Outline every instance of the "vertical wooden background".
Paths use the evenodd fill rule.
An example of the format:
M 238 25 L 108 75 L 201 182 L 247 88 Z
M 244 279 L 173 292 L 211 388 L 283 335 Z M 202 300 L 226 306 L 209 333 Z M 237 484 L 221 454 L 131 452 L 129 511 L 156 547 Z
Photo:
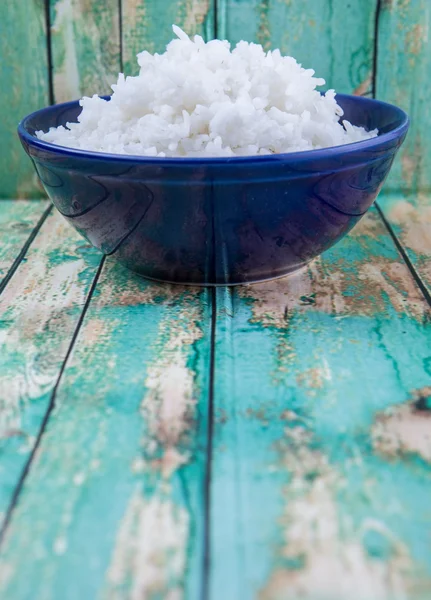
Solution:
M 190 34 L 200 32 L 208 39 L 215 37 L 226 38 L 234 43 L 241 39 L 260 42 L 266 49 L 279 47 L 325 78 L 328 86 L 342 92 L 370 95 L 398 104 L 409 112 L 413 123 L 410 134 L 386 187 L 386 191 L 409 193 L 412 198 L 431 189 L 431 45 L 430 27 L 431 3 L 427 0 L 55 0 L 54 0 L 4 0 L 0 5 L 0 34 L 1 77 L 0 98 L 3 114 L 0 124 L 0 198 L 30 198 L 42 195 L 31 166 L 20 147 L 15 131 L 19 119 L 28 113 L 47 104 L 76 98 L 84 94 L 107 93 L 118 72 L 123 69 L 126 74 L 136 74 L 135 54 L 140 50 L 161 51 L 172 36 L 171 23 L 177 23 Z

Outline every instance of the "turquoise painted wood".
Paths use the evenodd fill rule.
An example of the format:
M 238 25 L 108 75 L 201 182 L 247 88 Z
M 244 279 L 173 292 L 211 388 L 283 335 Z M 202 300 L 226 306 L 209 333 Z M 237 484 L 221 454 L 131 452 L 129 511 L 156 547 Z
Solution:
M 121 0 L 122 14 L 122 50 L 125 75 L 136 75 L 139 69 L 135 55 L 144 50 L 151 52 L 163 52 L 166 46 L 173 38 L 172 23 L 181 26 L 188 35 L 201 34 L 206 40 L 215 37 L 214 26 L 214 8 L 215 0 L 165 0 L 161 2 L 157 0 Z
M 48 206 L 47 201 L 25 201 L 17 202 L 14 200 L 0 200 L 0 287 L 19 256 L 33 230 L 42 218 Z
M 431 391 L 429 308 L 396 250 L 388 233 L 374 212 L 352 234 L 300 276 L 256 286 L 218 290 L 214 382 L 211 378 L 210 320 L 211 306 L 209 291 L 149 284 L 108 261 L 105 265 L 56 394 L 55 406 L 11 517 L 0 557 L 1 595 L 16 600 L 30 597 L 95 598 L 165 598 L 200 598 L 204 575 L 205 517 L 210 517 L 210 598 L 218 598 L 219 587 L 227 598 L 285 598 L 286 590 L 311 600 L 377 598 L 423 600 L 430 592 L 427 526 L 429 522 L 427 503 L 431 481 L 428 401 Z M 9 293 L 8 305 L 15 306 L 15 338 L 26 331 L 30 347 L 36 338 L 29 328 L 29 309 L 37 298 L 57 298 L 55 291 L 75 287 L 67 284 L 48 289 L 41 266 L 35 267 L 38 252 L 51 246 L 43 227 L 6 291 L 23 279 L 26 285 L 20 295 Z M 38 359 L 26 380 L 41 385 L 44 360 Z M 0 463 L 9 467 L 24 448 L 9 445 Z M 207 438 L 210 389 L 214 389 L 213 439 Z M 49 328 L 70 343 L 72 331 L 55 323 Z M 211 499 L 207 513 L 205 483 L 211 473 Z M 66 251 L 46 253 L 54 264 Z M 25 291 L 34 296 L 23 311 Z M 66 297 L 58 294 L 58 312 Z M 48 238 L 61 239 L 58 228 Z
M 376 80 L 376 90 L 378 97 L 398 104 L 409 112 L 411 119 L 411 126 L 409 134 L 384 188 L 385 192 L 379 202 L 390 225 L 398 237 L 406 252 L 429 294 L 431 293 L 431 272 L 430 265 L 431 243 L 430 235 L 431 227 L 431 138 L 430 134 L 431 110 L 428 99 L 430 85 L 431 59 L 431 40 L 429 34 L 431 23 L 431 5 L 425 0 L 412 0 L 403 2 L 383 2 L 379 22 L 378 53 Z
M 26 198 L 43 196 L 34 171 L 33 166 L 26 156 L 16 135 L 16 127 L 20 119 L 27 114 L 48 104 L 49 100 L 48 66 L 44 4 L 43 0 L 3 0 L 0 4 L 0 73 L 1 77 L 0 96 L 0 105 L 2 109 L 2 116 L 0 120 L 0 198 Z
M 215 356 L 215 409 L 211 497 L 211 598 L 217 599 L 222 588 L 225 600 L 241 598 L 329 600 L 428 599 L 431 593 L 430 513 L 431 471 L 430 401 L 431 397 L 431 339 L 430 310 L 378 217 L 374 211 L 343 241 L 300 275 L 270 283 L 217 292 L 218 315 Z
M 411 118 L 411 129 L 386 186 L 387 190 L 415 195 L 421 192 L 430 194 L 431 189 L 431 108 L 429 100 L 431 85 L 431 38 L 429 33 L 431 28 L 431 5 L 429 0 L 386 0 L 381 3 L 382 7 L 379 22 L 378 47 L 376 81 L 376 93 L 379 98 L 398 104 L 408 112 Z
M 110 87 L 116 80 L 121 67 L 120 46 L 120 20 L 118 0 L 105 0 L 101 2 L 88 2 L 80 0 L 50 0 L 51 43 L 53 71 L 52 71 L 54 98 L 57 103 L 95 94 L 111 94 Z
M 56 385 L 72 336 L 80 317 L 87 295 L 101 259 L 100 254 L 86 243 L 58 214 L 52 214 L 46 220 L 15 273 L 0 297 L 0 528 L 6 515 L 18 481 L 35 445 L 39 431 Z
M 286 0 L 218 0 L 218 37 L 229 39 L 233 44 L 243 39 L 260 42 L 265 49 L 280 48 L 282 52 L 292 55 L 307 68 L 313 68 L 318 76 L 326 79 L 327 87 L 344 93 L 371 94 L 372 83 L 374 44 L 374 25 L 377 0 L 318 0 Z
M 401 243 L 402 247 L 412 264 L 419 278 L 431 298 L 431 204 L 430 197 L 420 192 L 414 196 L 408 195 L 407 197 L 400 194 L 384 194 L 379 199 L 379 205 L 383 210 L 389 225 Z
M 0 596 L 7 598 L 116 599 L 201 598 L 204 530 L 204 487 L 206 464 L 210 330 L 210 295 L 207 291 L 151 284 L 108 261 L 103 270 L 92 301 L 56 395 L 56 405 L 11 522 L 1 557 L 1 568 L 9 574 L 6 580 L 0 581 Z

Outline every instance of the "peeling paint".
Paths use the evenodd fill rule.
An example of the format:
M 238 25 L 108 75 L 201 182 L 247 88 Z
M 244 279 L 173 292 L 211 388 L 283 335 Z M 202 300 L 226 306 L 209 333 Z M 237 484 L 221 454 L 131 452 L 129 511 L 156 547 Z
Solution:
M 422 51 L 423 45 L 426 41 L 426 27 L 422 24 L 416 24 L 411 30 L 406 33 L 406 52 L 415 55 L 419 55 Z
M 120 39 L 118 15 L 118 0 L 108 0 L 96 7 L 87 0 L 57 0 L 53 5 L 54 16 L 52 28 L 52 47 L 55 101 L 62 102 L 78 98 L 84 95 L 100 94 L 109 93 L 111 84 L 116 80 L 120 67 Z
M 261 44 L 265 51 L 268 51 L 271 47 L 271 35 L 269 17 L 270 5 L 269 0 L 261 0 L 258 7 L 259 15 L 259 25 L 257 33 L 257 41 Z
M 163 597 L 167 600 L 179 600 L 183 597 L 181 583 L 184 573 L 189 522 L 189 518 L 186 511 L 176 506 L 167 498 L 154 497 L 147 499 L 137 491 L 131 499 L 119 529 L 113 557 L 108 573 L 110 588 L 102 597 L 107 600 L 150 600 Z M 131 588 L 126 592 L 124 586 L 128 587 L 131 582 Z
M 171 316 L 161 324 L 158 358 L 155 363 L 148 368 L 148 375 L 145 383 L 146 391 L 142 404 L 142 414 L 149 432 L 151 443 L 156 441 L 162 453 L 161 465 L 163 476 L 170 477 L 187 459 L 177 448 L 183 436 L 187 434 L 194 417 L 196 402 L 193 373 L 186 365 L 188 348 L 202 336 L 202 331 L 196 326 L 196 322 L 200 319 L 199 308 L 193 303 L 184 302 L 185 309 L 174 320 Z M 150 449 L 149 454 L 154 454 L 154 450 Z
M 402 177 L 409 189 L 411 189 L 413 185 L 414 178 L 418 163 L 418 156 L 411 156 L 406 150 L 401 157 L 402 173 Z
M 45 3 L 41 0 L 26 2 L 0 2 L 0 21 L 1 25 L 0 52 L 1 89 L 0 94 L 3 109 L 0 130 L 0 195 L 0 199 L 44 198 L 45 194 L 40 191 L 32 162 L 26 155 L 17 136 L 16 127 L 21 119 L 32 112 L 49 104 L 49 76 L 46 31 Z
M 397 193 L 402 191 L 413 196 L 421 191 L 429 194 L 431 189 L 430 162 L 431 137 L 429 133 L 431 121 L 431 113 L 430 106 L 426 99 L 429 95 L 431 56 L 431 38 L 430 34 L 431 20 L 430 3 L 426 0 L 387 0 L 383 4 L 383 9 L 379 23 L 379 31 L 377 65 L 377 89 L 379 99 L 395 104 L 403 108 L 409 114 L 411 126 L 406 141 L 394 163 L 391 173 L 385 186 L 385 190 Z
M 54 35 L 62 33 L 64 48 L 64 61 L 61 67 L 57 67 L 54 73 L 54 87 L 56 91 L 56 98 L 57 102 L 62 102 L 81 97 L 80 78 L 76 50 L 74 25 L 75 19 L 74 4 L 74 0 L 59 0 L 55 6 L 55 17 L 52 27 L 52 31 Z
M 416 206 L 405 200 L 399 200 L 389 209 L 388 216 L 391 221 L 396 225 L 402 228 L 402 241 L 405 246 L 419 254 L 431 254 L 431 205 L 422 205 Z
M 250 286 L 243 286 L 238 288 L 238 293 L 240 297 L 252 300 L 253 321 L 258 322 L 266 326 L 273 326 L 282 328 L 286 326 L 286 318 L 292 310 L 299 308 L 301 305 L 300 297 L 308 295 L 312 293 L 312 284 L 311 279 L 306 271 L 294 274 L 289 277 Z
M 323 366 L 319 367 L 315 367 L 306 370 L 298 374 L 296 378 L 297 382 L 299 386 L 303 386 L 312 389 L 313 391 L 323 388 L 325 383 L 332 380 L 332 374 L 329 367 L 327 360 L 323 357 Z
M 99 598 L 157 600 L 161 597 L 176 600 L 182 599 L 200 550 L 200 521 L 193 508 L 201 499 L 205 453 L 204 431 L 205 407 L 196 407 L 206 379 L 201 383 L 202 364 L 208 351 L 208 317 L 205 290 L 152 284 L 138 277 L 107 258 L 56 394 L 56 405 L 36 456 L 3 550 L 4 564 L 17 564 L 25 553 L 28 578 L 23 579 L 14 572 L 4 584 L 0 581 L 0 596 L 12 597 L 21 586 L 37 597 L 61 597 L 63 584 L 59 572 L 72 560 L 83 577 L 68 582 L 69 595 L 93 595 L 97 587 Z M 30 249 L 44 254 L 37 257 L 38 268 L 31 267 L 33 259 L 29 253 L 22 284 L 33 290 L 12 304 L 27 303 L 24 318 L 38 303 L 40 293 L 44 296 L 42 306 L 48 315 L 52 301 L 42 282 L 33 285 L 33 271 L 50 285 L 51 294 L 75 302 L 78 316 L 83 307 L 74 285 L 63 285 L 64 278 L 80 266 L 82 272 L 90 255 L 80 252 L 81 240 L 58 214 L 47 223 L 53 241 L 42 232 Z M 65 322 L 55 322 L 54 330 L 70 344 L 73 311 Z M 67 244 L 67 250 L 55 252 L 55 245 Z M 26 419 L 30 409 L 21 403 L 20 408 Z M 66 274 L 59 271 L 65 254 Z M 37 401 L 38 407 L 50 399 L 48 395 Z M 14 465 L 20 456 L 19 451 L 13 455 Z M 40 333 L 32 330 L 30 341 Z M 80 530 L 87 536 L 83 546 Z M 12 443 L 28 444 L 17 438 Z M 54 269 L 54 284 L 49 270 Z M 27 460 L 27 448 L 21 462 Z
M 196 387 L 194 371 L 187 365 L 192 347 L 202 336 L 203 332 L 197 324 L 202 318 L 202 307 L 194 300 L 203 292 L 176 288 L 170 299 L 179 301 L 160 323 L 153 348 L 154 362 L 147 367 L 147 374 L 144 385 L 145 390 L 140 409 L 144 431 L 141 442 L 142 454 L 134 459 L 131 466 L 133 472 L 142 478 L 143 485 L 138 487 L 127 508 L 117 535 L 108 575 L 109 586 L 103 598 L 112 600 L 126 597 L 130 600 L 153 599 L 161 597 L 174 600 L 183 598 L 183 589 L 190 533 L 190 516 L 185 507 L 174 503 L 174 477 L 189 461 L 192 449 L 196 418 L 196 404 L 199 391 Z M 160 297 L 160 285 L 150 284 L 156 296 Z M 147 478 L 156 483 L 151 492 L 145 484 Z M 145 296 L 147 302 L 154 302 L 154 297 Z M 170 287 L 165 287 L 165 294 L 169 295 Z
M 426 312 L 428 312 L 428 308 L 420 291 L 404 264 L 400 262 L 391 262 L 393 263 L 378 265 L 370 263 L 362 265 L 358 274 L 358 279 L 367 285 L 369 294 L 373 295 L 373 299 L 378 301 L 379 308 L 383 313 L 385 302 L 381 295 L 385 294 L 393 307 L 398 313 L 404 313 L 407 309 L 411 315 L 419 319 L 423 317 Z
M 429 204 L 429 196 L 420 193 L 411 197 L 410 201 L 398 196 L 391 196 L 386 199 L 383 204 L 388 220 L 393 226 L 395 231 L 411 261 L 426 287 L 431 291 L 431 262 L 430 258 L 431 252 L 431 207 Z
M 428 311 L 428 307 L 419 289 L 405 264 L 396 251 L 391 258 L 382 255 L 371 262 L 362 259 L 369 251 L 369 244 L 380 238 L 384 239 L 387 234 L 381 221 L 373 215 L 366 215 L 357 227 L 350 235 L 364 251 L 356 260 L 351 258 L 347 251 L 342 254 L 336 249 L 334 250 L 335 260 L 318 258 L 311 263 L 306 270 L 276 281 L 244 287 L 239 290 L 240 297 L 248 299 L 252 302 L 253 322 L 260 323 L 266 327 L 287 328 L 291 315 L 296 312 L 315 311 L 340 317 L 345 316 L 387 314 L 388 304 L 399 313 L 407 313 L 420 321 Z M 426 222 L 422 218 L 420 226 L 426 238 L 430 236 Z M 347 293 L 349 286 L 353 290 Z
M 186 15 L 184 22 L 184 29 L 190 36 L 200 32 L 203 24 L 210 8 L 210 0 L 187 0 L 185 5 Z
M 431 411 L 422 409 L 427 399 L 431 397 L 431 386 L 414 391 L 412 395 L 413 399 L 407 403 L 393 407 L 384 412 L 377 415 L 372 429 L 373 445 L 375 452 L 392 459 L 417 455 L 431 465 Z
M 321 452 L 313 447 L 313 436 L 302 424 L 286 428 L 284 440 L 277 445 L 283 467 L 290 473 L 290 479 L 284 490 L 285 508 L 281 522 L 283 534 L 282 558 L 290 567 L 275 569 L 258 596 L 260 600 L 284 600 L 287 593 L 289 598 L 305 600 L 367 600 L 389 600 L 407 597 L 409 586 L 409 572 L 411 561 L 407 550 L 394 533 L 381 521 L 364 519 L 358 530 L 352 530 L 348 522 L 342 522 L 337 507 L 337 495 L 345 484 L 342 476 Z M 385 560 L 376 560 L 370 556 L 364 543 L 364 538 L 369 531 L 376 531 L 385 538 L 391 549 L 390 556 Z
M 22 263 L 0 298 L 0 310 L 7 326 L 0 328 L 1 363 L 0 388 L 0 433 L 12 429 L 21 430 L 23 410 L 28 404 L 50 392 L 55 383 L 75 325 L 85 300 L 85 296 L 97 269 L 97 262 L 88 270 L 83 280 L 79 281 L 80 275 L 90 266 L 75 249 L 80 243 L 80 237 L 64 221 L 60 215 L 54 214 L 48 217 L 27 256 L 27 261 Z M 49 259 L 50 252 L 55 251 L 60 255 L 58 260 Z M 97 251 L 93 251 L 88 258 L 97 255 Z
M 1 239 L 0 250 L 0 285 L 31 233 L 48 206 L 48 202 L 35 200 L 30 201 L 22 200 L 18 202 L 14 200 L 0 200 L 0 235 Z
M 227 420 L 215 428 L 213 503 L 214 527 L 221 526 L 213 541 L 215 547 L 212 592 L 215 596 L 224 580 L 222 573 L 227 568 L 220 556 L 227 552 L 232 580 L 228 589 L 233 597 L 257 597 L 263 600 L 317 600 L 422 599 L 422 590 L 430 590 L 428 540 L 415 534 L 425 516 L 415 516 L 425 504 L 429 477 L 424 465 L 402 460 L 385 460 L 372 451 L 371 427 L 375 414 L 402 400 L 411 382 L 427 381 L 423 360 L 429 360 L 429 307 L 376 211 L 372 210 L 342 242 L 316 260 L 302 273 L 276 281 L 241 288 L 225 299 L 217 331 L 216 374 L 216 407 L 226 410 Z M 415 396 L 415 411 L 425 403 L 423 390 Z
M 372 84 L 372 74 L 369 74 L 355 89 L 353 92 L 354 95 L 361 96 L 365 95 L 370 92 Z

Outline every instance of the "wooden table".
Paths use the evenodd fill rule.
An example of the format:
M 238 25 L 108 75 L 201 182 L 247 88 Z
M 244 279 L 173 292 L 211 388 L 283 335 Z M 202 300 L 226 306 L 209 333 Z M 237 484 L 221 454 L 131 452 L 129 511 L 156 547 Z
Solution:
M 431 594 L 431 329 L 430 296 L 431 212 L 425 201 L 415 207 L 396 195 L 380 199 L 385 217 L 374 207 L 348 237 L 312 264 L 306 273 L 249 287 L 206 289 L 166 286 L 145 281 L 100 254 L 79 237 L 45 201 L 0 201 L 0 504 L 2 531 L 0 598 L 7 600 L 249 600 L 429 600 Z

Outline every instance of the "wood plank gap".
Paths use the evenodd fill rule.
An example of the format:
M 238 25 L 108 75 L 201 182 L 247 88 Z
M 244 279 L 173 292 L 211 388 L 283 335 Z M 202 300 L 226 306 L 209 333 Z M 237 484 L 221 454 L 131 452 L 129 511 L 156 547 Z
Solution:
M 204 526 L 204 548 L 203 555 L 202 600 L 208 600 L 209 596 L 209 583 L 211 560 L 210 544 L 211 536 L 211 489 L 212 467 L 213 444 L 214 422 L 214 401 L 215 379 L 215 352 L 217 317 L 217 289 L 214 285 L 211 289 L 211 309 L 210 356 L 208 394 L 208 411 L 207 434 L 207 449 L 206 466 L 204 486 L 204 509 L 205 513 Z
M 421 429 L 427 433 L 429 414 L 418 407 L 429 394 L 429 343 L 431 331 L 428 305 L 376 209 L 372 208 L 351 233 L 311 264 L 306 271 L 281 280 L 235 289 L 234 315 L 228 298 L 219 293 L 215 390 L 212 495 L 212 541 L 211 597 L 217 600 L 223 588 L 223 599 L 258 598 L 269 600 L 305 597 L 311 600 L 324 597 L 339 600 L 357 597 L 357 589 L 366 590 L 364 597 L 393 599 L 405 592 L 411 600 L 429 599 L 431 563 L 426 552 L 428 540 L 416 532 L 427 530 L 425 503 L 429 496 L 430 468 L 429 438 L 421 438 Z M 384 549 L 377 559 L 376 538 Z M 342 587 L 336 573 L 342 573 Z
M 214 39 L 218 39 L 218 11 L 219 9 L 218 0 L 213 0 L 213 31 Z
M 48 77 L 48 88 L 49 104 L 52 105 L 55 103 L 54 96 L 53 73 L 52 47 L 51 40 L 51 33 L 50 10 L 50 0 L 45 0 L 44 4 L 45 12 L 46 34 L 47 57 Z
M 378 213 L 381 219 L 392 239 L 398 251 L 411 273 L 415 281 L 430 307 L 431 307 L 431 295 L 422 279 L 403 246 L 386 217 L 383 211 L 376 201 L 375 205 Z
M 27 461 L 14 491 L 2 525 L 0 531 L 0 548 L 2 545 L 15 508 L 16 507 L 27 476 L 37 452 L 44 433 L 46 429 L 50 416 L 55 405 L 56 396 L 65 368 L 70 357 L 89 306 L 102 270 L 106 257 L 103 256 L 100 263 L 85 302 L 83 309 L 76 326 L 69 346 L 65 357 L 61 366 L 59 374 L 51 395 L 49 403 L 40 428 L 33 448 Z
M 123 19 L 122 4 L 122 0 L 118 0 L 118 11 L 119 33 L 119 52 L 120 68 L 120 72 L 124 73 L 123 54 Z
M 430 306 L 431 306 L 431 295 L 426 285 L 423 281 L 418 271 L 411 260 L 406 250 L 403 246 L 401 241 L 395 232 L 380 205 L 376 202 L 376 208 L 388 232 L 393 240 L 396 247 L 411 273 L 416 283 Z M 377 0 L 375 20 L 374 37 L 373 75 L 372 78 L 372 97 L 377 98 L 377 80 L 378 58 L 380 19 L 382 11 L 382 0 Z
M 375 15 L 374 36 L 373 59 L 372 85 L 372 97 L 376 99 L 377 76 L 378 54 L 378 47 L 380 19 L 381 13 L 382 4 L 382 0 L 377 0 Z
M 0 284 L 0 296 L 6 287 L 18 268 L 39 231 L 52 209 L 52 205 L 50 205 L 45 211 L 34 228 L 20 252 L 11 266 L 7 274 L 3 280 Z

